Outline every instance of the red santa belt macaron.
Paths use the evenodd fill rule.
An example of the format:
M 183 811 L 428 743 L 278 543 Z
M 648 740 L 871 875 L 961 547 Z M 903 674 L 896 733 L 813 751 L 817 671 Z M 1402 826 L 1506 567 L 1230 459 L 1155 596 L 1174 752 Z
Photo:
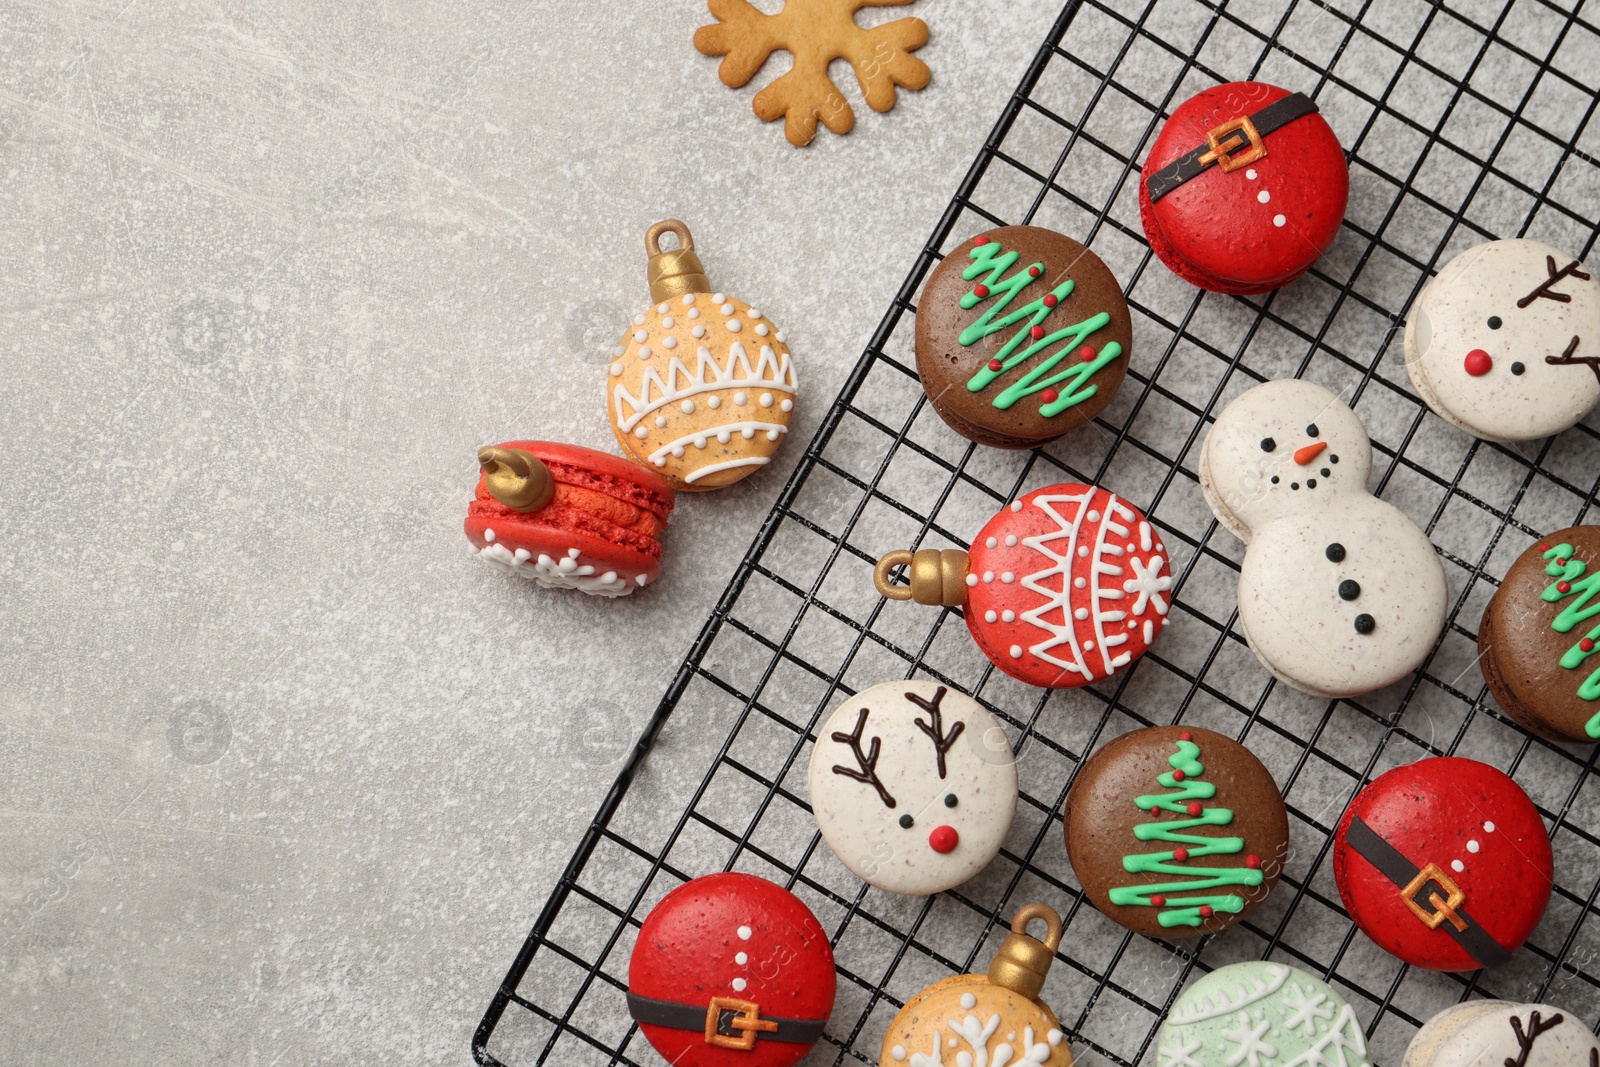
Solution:
M 1226 173 L 1259 161 L 1269 153 L 1264 138 L 1298 118 L 1319 112 L 1318 104 L 1302 93 L 1292 92 L 1252 114 L 1241 116 L 1220 124 L 1207 131 L 1207 143 L 1199 146 L 1150 175 L 1145 181 L 1152 204 L 1215 164 Z
M 1404 904 L 1429 929 L 1440 930 L 1451 937 L 1483 967 L 1494 967 L 1509 961 L 1512 955 L 1468 915 L 1465 908 L 1466 896 L 1457 883 L 1432 861 L 1420 868 L 1359 818 L 1353 818 L 1346 832 L 1345 842 L 1395 885 Z

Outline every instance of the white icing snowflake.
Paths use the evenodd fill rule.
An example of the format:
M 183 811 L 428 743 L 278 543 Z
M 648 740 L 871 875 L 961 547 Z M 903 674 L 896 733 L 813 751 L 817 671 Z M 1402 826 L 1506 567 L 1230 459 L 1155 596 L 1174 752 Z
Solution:
M 1237 1067 L 1241 1064 L 1246 1064 L 1250 1067 L 1262 1067 L 1262 1059 L 1270 1061 L 1277 1057 L 1278 1051 L 1276 1047 L 1263 1039 L 1270 1028 L 1268 1021 L 1253 1022 L 1247 1012 L 1241 1011 L 1237 1017 L 1237 1027 L 1223 1030 L 1220 1036 L 1226 1041 L 1235 1043 L 1236 1047 L 1225 1061 L 1225 1067 Z
M 1202 1042 L 1197 1039 L 1191 1040 L 1173 1031 L 1171 1035 L 1171 1043 L 1158 1047 L 1158 1067 L 1206 1067 L 1195 1055 L 1202 1049 Z
M 1286 1029 L 1300 1028 L 1308 1036 L 1316 1033 L 1316 1020 L 1329 1021 L 1334 1017 L 1333 1009 L 1325 1004 L 1328 998 L 1326 993 L 1314 992 L 1296 983 L 1292 983 L 1284 995 L 1285 1005 L 1291 1010 L 1283 1024 Z
M 1127 592 L 1136 594 L 1136 599 L 1131 609 L 1133 615 L 1138 616 L 1143 614 L 1148 603 L 1158 615 L 1166 615 L 1168 608 L 1167 603 L 1161 594 L 1169 590 L 1172 584 L 1171 575 L 1158 574 L 1165 562 L 1160 555 L 1151 557 L 1148 565 L 1142 565 L 1137 557 L 1127 560 L 1135 576 L 1123 581 L 1123 589 Z

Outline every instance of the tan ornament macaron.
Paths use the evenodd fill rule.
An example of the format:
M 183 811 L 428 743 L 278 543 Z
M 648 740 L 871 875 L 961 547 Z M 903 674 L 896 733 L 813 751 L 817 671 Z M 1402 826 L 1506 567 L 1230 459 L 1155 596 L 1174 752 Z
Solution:
M 608 405 L 613 431 L 626 456 L 664 478 L 677 490 L 711 490 L 736 483 L 767 464 L 787 434 L 795 410 L 797 382 L 783 333 L 754 306 L 711 289 L 687 226 L 673 219 L 652 225 L 646 236 L 652 306 L 636 316 L 612 354 L 608 380 Z M 659 239 L 668 231 L 678 236 L 679 248 L 662 251 Z

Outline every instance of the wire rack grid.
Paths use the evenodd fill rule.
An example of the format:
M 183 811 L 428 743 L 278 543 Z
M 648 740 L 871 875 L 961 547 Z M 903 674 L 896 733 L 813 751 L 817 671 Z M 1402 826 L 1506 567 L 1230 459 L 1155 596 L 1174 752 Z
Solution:
M 1323 974 L 1356 1005 L 1378 1064 L 1394 1065 L 1422 1020 L 1469 995 L 1556 1003 L 1592 1024 L 1600 1019 L 1600 787 L 1591 750 L 1530 739 L 1492 704 L 1476 666 L 1476 619 L 1510 561 L 1542 532 L 1584 520 L 1600 490 L 1600 435 L 1589 425 L 1525 447 L 1474 442 L 1429 414 L 1409 386 L 1397 333 L 1405 310 L 1435 268 L 1461 249 L 1493 237 L 1532 235 L 1587 258 L 1599 234 L 1600 162 L 1592 152 L 1600 28 L 1578 8 L 1542 0 L 1449 7 L 1399 0 L 1163 0 L 1142 5 L 1085 0 L 1062 11 L 629 758 L 480 1024 L 472 1045 L 479 1063 L 661 1063 L 625 1010 L 626 967 L 642 917 L 683 880 L 722 869 L 748 870 L 793 889 L 817 915 L 834 942 L 840 993 L 825 1035 L 806 1063 L 874 1062 L 888 1022 L 908 996 L 943 976 L 985 967 L 1018 905 L 1043 900 L 1063 913 L 1067 931 L 1046 989 L 1080 1060 L 1152 1064 L 1154 1032 L 1176 995 L 1198 973 L 1228 962 L 1270 957 Z M 1198 490 L 1195 455 L 1214 411 L 1251 384 L 1292 375 L 1329 385 L 1359 412 L 1373 437 L 1377 491 L 1429 531 L 1450 579 L 1450 621 L 1422 671 L 1407 681 L 1351 701 L 1316 700 L 1278 685 L 1254 663 L 1236 626 L 1234 593 L 1243 548 L 1214 522 Z M 1132 669 L 1101 685 L 1062 691 L 1033 690 L 995 671 L 970 642 L 957 610 L 881 601 L 870 582 L 874 559 L 891 548 L 957 547 L 1013 496 L 1063 479 L 1104 484 L 1139 505 L 1163 531 L 1175 577 L 1173 609 L 1161 641 Z M 1125 282 L 1137 338 L 1127 382 L 1095 424 L 1031 454 L 971 446 L 944 427 L 918 387 L 911 348 L 917 291 L 942 252 L 987 226 L 1039 223 L 1085 240 Z M 1084 756 L 1127 728 L 1178 721 L 1198 723 L 1242 739 L 1274 771 L 1290 811 L 1293 851 L 1279 887 L 1252 916 L 1218 937 L 1174 944 L 1129 934 L 1086 904 L 1065 856 L 1059 810 Z M 1557 886 L 1544 921 L 1511 965 L 1472 976 L 1440 975 L 1403 966 L 1359 935 L 1341 909 L 1330 873 L 1330 835 L 1350 797 L 1376 774 L 1430 754 L 1469 754 L 1512 772 L 1544 814 L 1556 850 Z M 803 780 L 816 725 L 843 697 L 878 681 L 917 675 L 972 693 L 1013 731 L 1022 795 L 1003 853 L 973 882 L 931 898 L 898 897 L 865 887 L 819 842 Z M 1264 298 L 1241 299 L 1194 291 L 1152 260 L 1137 220 L 1138 160 L 1173 105 L 1207 85 L 1249 77 L 1297 88 L 1316 98 L 1350 154 L 1351 204 L 1335 245 L 1303 280 Z

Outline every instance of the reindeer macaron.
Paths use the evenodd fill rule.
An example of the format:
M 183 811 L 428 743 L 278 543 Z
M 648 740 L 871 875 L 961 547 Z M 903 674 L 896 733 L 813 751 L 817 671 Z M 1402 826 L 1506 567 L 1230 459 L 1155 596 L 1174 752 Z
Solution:
M 1535 440 L 1563 431 L 1582 419 L 1600 400 L 1600 281 L 1578 260 L 1548 245 L 1527 238 L 1487 242 L 1460 253 L 1423 289 L 1409 312 L 1405 335 L 1406 368 L 1419 395 L 1437 415 L 1468 433 L 1486 440 Z
M 824 839 L 847 868 L 872 885 L 893 893 L 922 896 L 954 887 L 973 877 L 997 854 L 1011 826 L 1019 793 L 1011 746 L 998 720 L 970 697 L 928 681 L 914 680 L 874 685 L 841 704 L 820 728 L 810 761 L 808 780 L 812 808 Z

